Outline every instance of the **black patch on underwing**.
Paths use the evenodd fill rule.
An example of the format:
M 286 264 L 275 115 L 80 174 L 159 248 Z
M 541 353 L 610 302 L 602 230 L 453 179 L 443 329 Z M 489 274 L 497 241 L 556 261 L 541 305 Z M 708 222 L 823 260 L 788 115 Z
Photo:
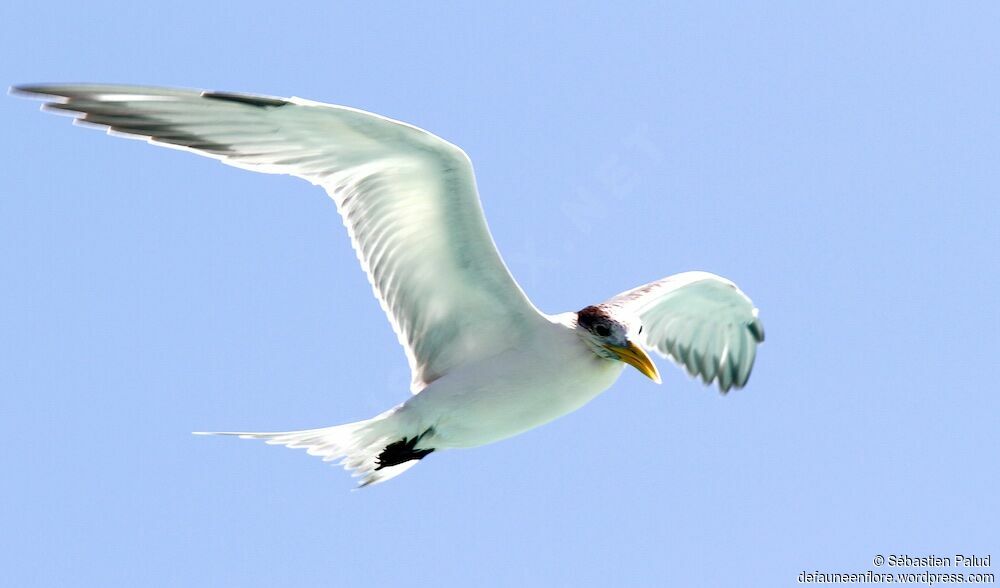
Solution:
M 202 93 L 203 97 L 216 100 L 239 103 L 263 108 L 270 107 L 280 107 L 290 103 L 282 99 L 234 93 L 206 91 Z
M 416 444 L 424 437 L 430 433 L 433 429 L 429 429 L 419 436 L 411 439 L 404 438 L 388 445 L 378 456 L 376 461 L 377 465 L 374 469 L 377 471 L 387 467 L 392 467 L 413 460 L 418 460 L 422 459 L 435 450 L 433 448 L 427 449 L 415 449 Z

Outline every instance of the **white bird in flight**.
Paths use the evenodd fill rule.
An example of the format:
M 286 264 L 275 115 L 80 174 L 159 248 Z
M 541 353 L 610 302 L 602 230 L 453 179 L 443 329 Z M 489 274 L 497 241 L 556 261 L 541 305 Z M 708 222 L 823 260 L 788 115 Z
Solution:
M 368 420 L 324 428 L 286 432 L 206 433 L 241 436 L 301 449 L 353 471 L 363 487 L 395 477 L 434 451 L 479 446 L 520 434 L 580 408 L 614 383 L 628 363 L 659 384 L 660 375 L 644 348 L 668 356 L 708 384 L 716 382 L 722 392 L 746 385 L 764 331 L 751 300 L 730 281 L 706 272 L 683 272 L 628 290 L 580 311 L 548 315 L 537 310 L 509 273 L 492 240 L 478 198 L 472 164 L 463 150 L 419 128 L 360 110 L 302 99 L 124 85 L 58 84 L 19 86 L 12 91 L 49 100 L 42 109 L 75 114 L 78 122 L 106 127 L 108 132 L 197 153 L 247 170 L 296 176 L 323 187 L 336 203 L 360 262 L 405 351 L 412 373 L 411 398 Z

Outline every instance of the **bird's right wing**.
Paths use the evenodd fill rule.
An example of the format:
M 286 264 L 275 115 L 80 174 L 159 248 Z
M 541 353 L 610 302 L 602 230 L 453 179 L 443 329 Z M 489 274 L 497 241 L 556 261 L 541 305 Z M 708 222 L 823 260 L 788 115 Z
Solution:
M 600 306 L 626 322 L 637 318 L 643 328 L 638 337 L 644 347 L 654 349 L 685 367 L 692 376 L 700 376 L 706 385 L 717 380 L 720 391 L 743 387 L 749 378 L 755 359 L 757 345 L 764 341 L 764 329 L 751 300 L 730 281 L 707 272 L 687 272 L 667 277 L 616 295 Z
M 55 99 L 44 108 L 78 114 L 78 121 L 107 128 L 109 132 L 144 139 L 154 144 L 183 149 L 252 171 L 294 175 L 324 187 L 335 201 L 374 290 L 407 353 L 413 375 L 412 388 L 414 393 L 460 364 L 485 358 L 516 344 L 541 317 L 509 273 L 493 243 L 482 212 L 469 159 L 459 148 L 419 128 L 362 111 L 295 98 L 286 99 L 206 91 L 111 85 L 36 85 L 16 88 L 18 92 Z

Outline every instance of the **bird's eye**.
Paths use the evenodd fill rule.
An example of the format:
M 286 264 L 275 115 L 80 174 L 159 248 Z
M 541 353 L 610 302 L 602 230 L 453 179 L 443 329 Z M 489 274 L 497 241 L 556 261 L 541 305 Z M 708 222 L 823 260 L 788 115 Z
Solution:
M 594 327 L 594 331 L 597 335 L 602 337 L 606 337 L 610 335 L 611 331 L 606 325 L 598 325 Z
M 640 325 L 639 329 L 637 333 L 637 334 L 641 334 L 642 332 L 643 327 L 644 326 Z

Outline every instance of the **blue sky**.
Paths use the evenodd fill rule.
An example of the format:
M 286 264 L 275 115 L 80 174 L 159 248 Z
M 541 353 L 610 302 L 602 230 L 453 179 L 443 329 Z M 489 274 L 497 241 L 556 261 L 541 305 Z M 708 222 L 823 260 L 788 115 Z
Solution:
M 435 454 L 392 483 L 355 493 L 347 475 L 303 454 L 244 441 L 191 437 L 189 430 L 280 430 L 329 425 L 368 417 L 407 397 L 406 361 L 355 260 L 332 203 L 320 190 L 290 178 L 256 175 L 184 154 L 84 131 L 12 97 L 0 100 L 4 189 L 0 204 L 2 450 L 0 567 L 11 586 L 478 585 L 787 586 L 802 571 L 865 571 L 875 554 L 1000 554 L 997 367 L 1000 160 L 1000 10 L 995 3 L 654 3 L 623 8 L 599 4 L 441 3 L 387 7 L 325 2 L 303 7 L 266 2 L 134 4 L 57 2 L 4 3 L 0 10 L 2 83 L 94 81 L 171 85 L 299 96 L 362 108 L 416 124 L 464 147 L 475 162 L 483 203 L 495 240 L 517 279 L 542 310 L 573 310 L 668 273 L 702 268 L 731 278 L 756 300 L 768 333 L 748 388 L 723 397 L 661 361 L 664 383 L 658 388 L 632 369 L 609 391 L 577 413 L 514 439 L 474 450 Z

